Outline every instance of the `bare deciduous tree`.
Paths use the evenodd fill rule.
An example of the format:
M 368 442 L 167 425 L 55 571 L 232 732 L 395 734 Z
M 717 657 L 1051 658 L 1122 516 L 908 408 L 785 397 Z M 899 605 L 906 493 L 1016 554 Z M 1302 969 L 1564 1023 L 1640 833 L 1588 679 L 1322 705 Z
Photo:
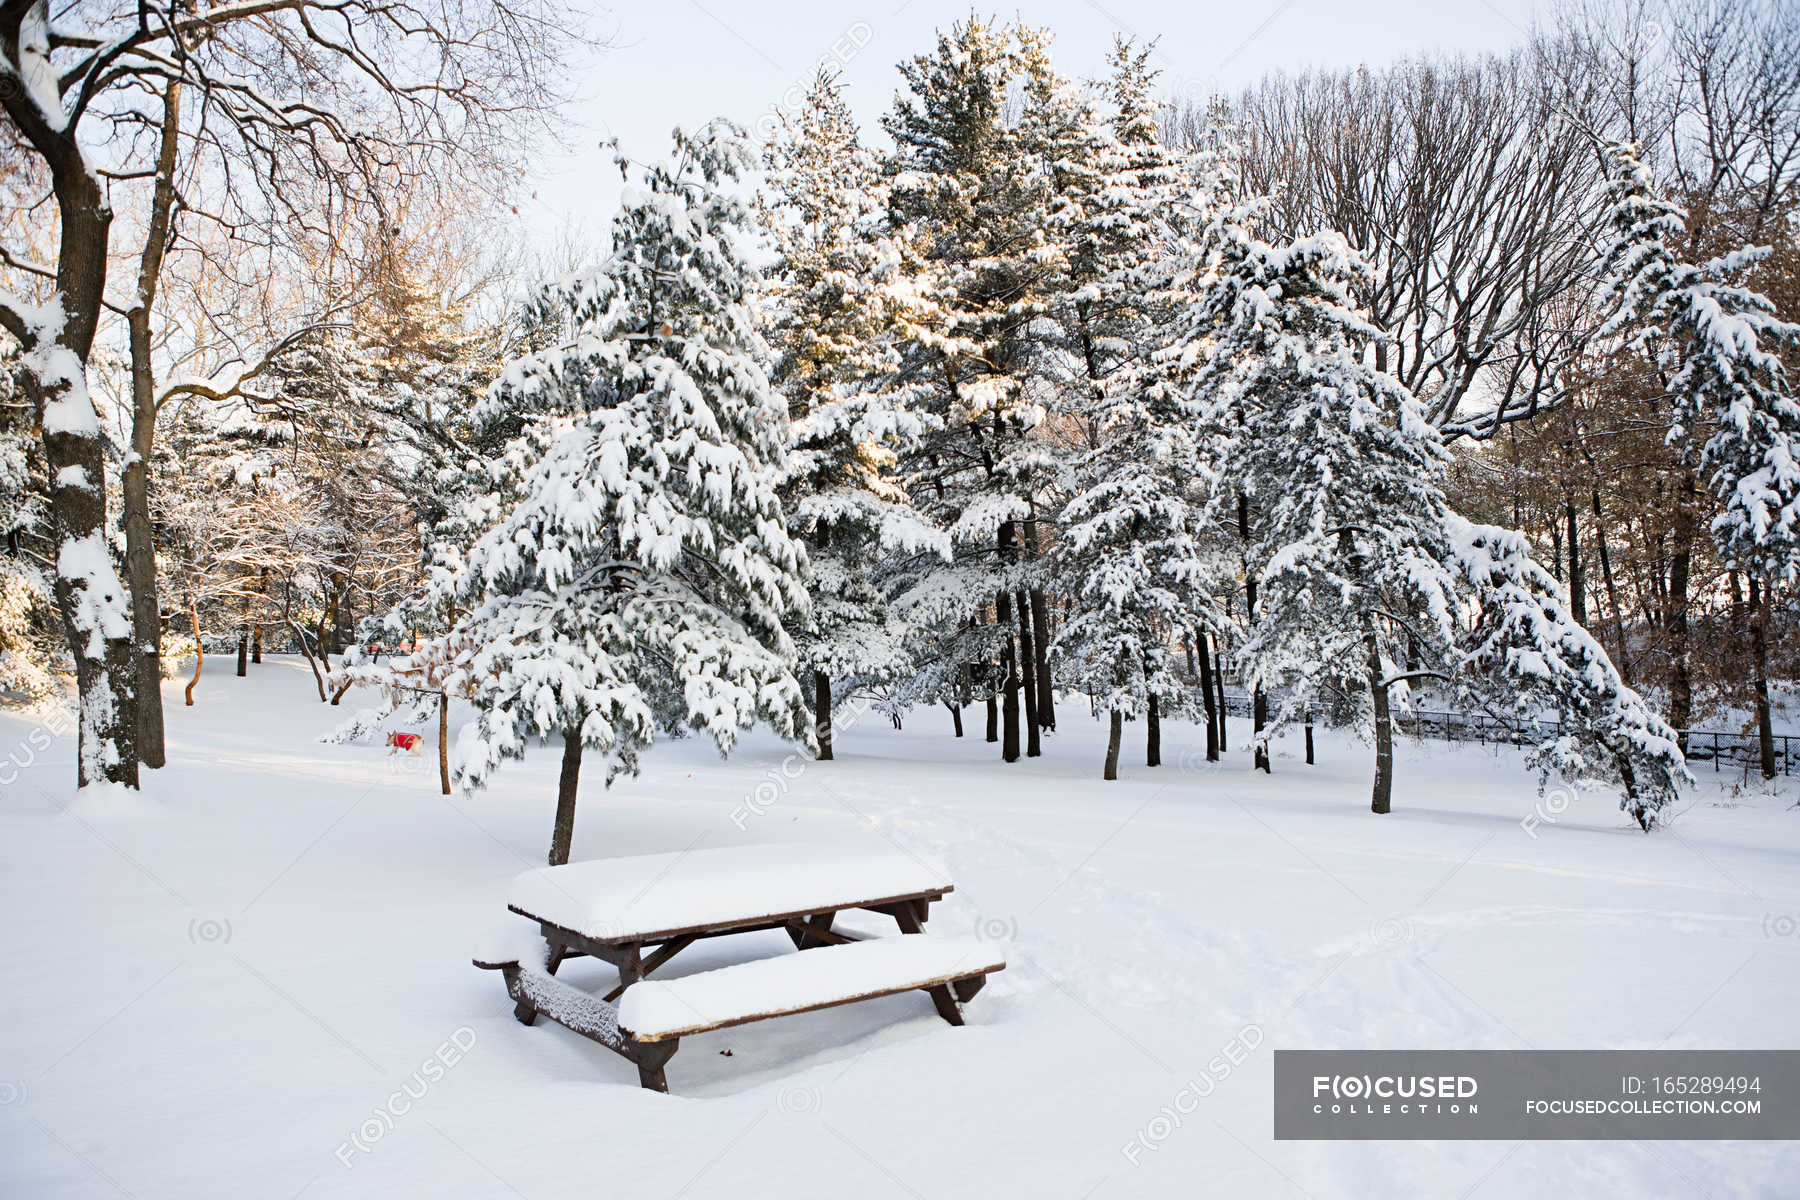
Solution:
M 435 180 L 463 191 L 504 182 L 521 149 L 520 134 L 556 100 L 549 82 L 572 37 L 568 21 L 551 0 L 446 0 L 428 5 L 393 0 L 253 0 L 175 5 L 0 0 L 0 97 L 16 144 L 49 184 L 56 231 L 32 230 L 23 246 L 0 248 L 0 327 L 21 343 L 25 392 L 37 413 L 49 468 L 59 545 L 56 593 L 82 696 L 80 781 L 136 785 L 141 743 L 160 738 L 160 722 L 140 726 L 139 697 L 154 695 L 155 580 L 142 461 L 154 437 L 156 388 L 134 379 L 131 481 L 126 493 L 130 589 L 118 577 L 106 544 L 105 439 L 87 384 L 88 365 L 104 308 L 128 315 L 136 376 L 147 374 L 148 323 L 171 232 L 181 215 L 211 221 L 234 237 L 332 236 L 344 212 L 378 200 L 383 182 Z M 107 298 L 115 206 L 144 180 L 152 185 L 132 297 Z M 36 262 L 29 247 L 54 246 L 54 264 Z M 472 164 L 481 170 L 437 173 L 446 164 Z

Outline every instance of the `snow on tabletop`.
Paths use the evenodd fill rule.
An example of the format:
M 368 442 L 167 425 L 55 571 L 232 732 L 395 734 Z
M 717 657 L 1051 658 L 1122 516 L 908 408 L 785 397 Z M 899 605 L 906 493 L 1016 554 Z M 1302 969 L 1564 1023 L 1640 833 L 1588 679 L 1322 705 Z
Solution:
M 668 980 L 646 980 L 629 987 L 620 998 L 618 1026 L 637 1037 L 654 1040 L 719 1026 L 755 1016 L 777 1015 L 1000 969 L 1005 965 L 995 946 L 970 937 L 935 937 L 927 935 L 898 935 L 801 951 Z
M 761 844 L 597 860 L 526 871 L 516 878 L 508 894 L 508 905 L 530 916 L 605 942 L 674 931 L 740 923 L 765 916 L 853 907 L 860 903 L 951 889 L 951 882 L 943 871 L 884 843 L 852 844 L 818 842 Z

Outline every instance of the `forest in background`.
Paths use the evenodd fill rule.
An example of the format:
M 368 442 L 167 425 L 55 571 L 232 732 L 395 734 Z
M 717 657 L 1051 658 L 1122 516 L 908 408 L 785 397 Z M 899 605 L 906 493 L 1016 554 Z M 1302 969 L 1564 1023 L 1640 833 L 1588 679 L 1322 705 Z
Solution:
M 1771 691 L 1795 680 L 1793 447 L 1800 421 L 1777 354 L 1792 362 L 1800 137 L 1800 16 L 1779 3 L 1576 6 L 1508 55 L 1281 74 L 1207 104 L 1165 104 L 1144 46 L 1118 45 L 1108 77 L 1082 84 L 1056 74 L 1049 32 L 970 18 L 910 61 L 882 130 L 858 130 L 829 72 L 768 146 L 746 147 L 724 124 L 680 135 L 666 161 L 620 164 L 630 186 L 607 248 L 527 255 L 508 202 L 556 119 L 569 17 L 546 5 L 452 4 L 426 14 L 354 1 L 132 10 L 0 3 L 3 379 L 0 400 L 0 688 L 28 703 L 80 686 L 84 780 L 129 783 L 164 760 L 158 680 L 199 653 L 306 655 L 323 703 L 366 681 L 414 720 L 463 697 L 481 712 L 453 765 L 470 787 L 539 737 L 567 733 L 558 843 L 566 848 L 583 745 L 603 751 L 609 779 L 660 733 L 698 729 L 721 742 L 759 718 L 830 755 L 831 704 L 859 695 L 896 720 L 918 706 L 975 707 L 1007 760 L 1035 753 L 1062 696 L 1085 694 L 1114 727 L 1142 727 L 1151 766 L 1159 718 L 1192 713 L 1220 740 L 1225 677 L 1253 691 L 1259 731 L 1316 719 L 1391 738 L 1391 712 L 1415 694 L 1566 719 L 1574 734 L 1539 747 L 1546 768 L 1620 784 L 1643 824 L 1680 779 L 1680 730 L 1749 713 L 1772 772 Z

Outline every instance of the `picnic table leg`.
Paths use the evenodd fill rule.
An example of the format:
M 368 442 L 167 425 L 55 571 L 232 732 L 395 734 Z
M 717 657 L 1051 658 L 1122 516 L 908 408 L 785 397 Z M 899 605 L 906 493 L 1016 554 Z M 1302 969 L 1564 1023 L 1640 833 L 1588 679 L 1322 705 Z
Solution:
M 669 1090 L 664 1067 L 678 1048 L 679 1038 L 653 1043 L 637 1043 L 633 1048 L 633 1057 L 638 1069 L 641 1087 L 666 1094 Z
M 502 968 L 503 978 L 509 995 L 515 998 L 514 1017 L 522 1024 L 529 1026 L 534 1024 L 537 1014 L 537 1010 L 524 995 L 519 985 L 519 967 L 515 964 Z
M 640 978 L 647 975 L 666 963 L 695 940 L 694 936 L 684 936 L 665 943 L 641 963 Z M 603 997 L 607 1003 L 617 1002 L 628 984 L 622 982 Z
M 822 946 L 832 944 L 823 937 L 812 937 L 801 929 L 793 925 L 789 925 L 785 929 L 797 950 L 806 949 L 809 945 Z M 836 914 L 833 912 L 814 915 L 806 919 L 806 924 L 809 929 L 815 929 L 824 934 L 829 934 Z
M 567 953 L 568 949 L 567 945 L 556 938 L 547 936 L 548 948 L 545 967 L 547 973 L 554 975 Z M 514 1012 L 515 1018 L 522 1024 L 529 1026 L 534 1025 L 537 1014 L 536 1008 L 521 994 L 516 1002 Z M 514 985 L 517 975 L 516 968 L 507 975 L 509 992 L 516 992 Z
M 617 948 L 617 955 L 615 962 L 619 972 L 619 988 L 621 992 L 644 977 L 644 969 L 640 955 L 641 943 L 628 943 Z
M 964 1021 L 960 1008 L 948 985 L 939 985 L 927 989 L 939 1015 L 950 1024 L 954 1026 L 962 1026 Z
M 893 907 L 891 912 L 903 934 L 922 934 L 923 930 L 917 908 L 910 902 L 903 901 Z
M 966 1003 L 983 988 L 986 981 L 986 975 L 976 975 L 964 979 L 953 981 L 950 986 L 955 997 L 960 1003 Z

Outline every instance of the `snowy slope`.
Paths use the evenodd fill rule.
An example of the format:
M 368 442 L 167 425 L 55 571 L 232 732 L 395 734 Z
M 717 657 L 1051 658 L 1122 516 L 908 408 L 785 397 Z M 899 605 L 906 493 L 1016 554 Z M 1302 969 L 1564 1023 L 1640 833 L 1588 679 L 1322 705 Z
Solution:
M 1191 727 L 1165 730 L 1165 768 L 1142 768 L 1141 726 L 1129 726 L 1120 783 L 1100 784 L 1101 730 L 1072 699 L 1042 758 L 1005 767 L 979 738 L 953 740 L 944 712 L 915 713 L 902 733 L 871 717 L 838 730 L 838 762 L 807 764 L 767 736 L 750 737 L 728 763 L 704 739 L 656 746 L 640 779 L 584 788 L 575 859 L 755 842 L 877 836 L 946 866 L 957 890 L 933 910 L 932 931 L 996 941 L 1007 963 L 952 1030 L 914 993 L 687 1038 L 668 1068 L 672 1096 L 640 1091 L 630 1064 L 554 1025 L 518 1026 L 497 975 L 469 966 L 470 947 L 499 920 L 511 879 L 542 861 L 554 802 L 555 746 L 499 774 L 489 794 L 440 798 L 432 760 L 312 741 L 349 710 L 318 706 L 303 664 L 273 660 L 245 680 L 209 673 L 192 709 L 170 706 L 170 768 L 153 775 L 155 816 L 67 815 L 75 749 L 65 736 L 37 751 L 29 721 L 0 717 L 0 1196 L 583 1197 L 614 1190 L 645 1197 L 1278 1197 L 1791 1196 L 1800 1150 L 1781 1143 L 1273 1143 L 1268 1110 L 1273 1048 L 1800 1047 L 1800 813 L 1789 811 L 1800 789 L 1731 799 L 1711 775 L 1666 832 L 1646 838 L 1603 796 L 1540 800 L 1515 759 L 1478 748 L 1402 742 L 1393 815 L 1367 814 L 1368 751 L 1323 734 L 1316 768 L 1279 742 L 1271 778 L 1248 772 L 1243 723 L 1233 722 L 1230 761 L 1207 769 Z M 699 943 L 670 966 L 670 977 L 790 949 L 778 933 Z M 610 984 L 606 967 L 575 959 L 560 974 L 580 986 Z

